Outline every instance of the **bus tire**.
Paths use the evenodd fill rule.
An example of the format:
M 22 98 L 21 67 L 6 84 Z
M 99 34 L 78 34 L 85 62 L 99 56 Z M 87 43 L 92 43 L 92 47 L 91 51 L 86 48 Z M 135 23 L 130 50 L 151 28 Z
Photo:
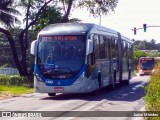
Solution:
M 125 85 L 129 85 L 130 83 L 129 79 L 128 81 L 127 79 L 125 82 Z
M 48 96 L 52 96 L 50 97 L 55 96 L 56 96 L 56 93 L 48 93 Z
M 128 80 L 124 80 L 123 83 L 123 85 L 129 85 L 130 82 L 129 79 Z

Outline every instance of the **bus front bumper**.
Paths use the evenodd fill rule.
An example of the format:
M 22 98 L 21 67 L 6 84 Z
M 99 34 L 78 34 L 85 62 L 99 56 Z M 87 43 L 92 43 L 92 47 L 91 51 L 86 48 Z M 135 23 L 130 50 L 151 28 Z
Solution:
M 79 83 L 68 86 L 48 86 L 44 83 L 42 83 L 36 80 L 36 79 L 35 77 L 34 84 L 35 92 L 42 93 L 87 93 L 91 92 L 96 89 L 96 84 L 95 80 L 89 80 L 86 78 L 82 78 L 84 79 L 80 82 Z
M 140 70 L 139 73 L 139 75 L 149 75 L 153 73 L 155 71 L 153 70 Z

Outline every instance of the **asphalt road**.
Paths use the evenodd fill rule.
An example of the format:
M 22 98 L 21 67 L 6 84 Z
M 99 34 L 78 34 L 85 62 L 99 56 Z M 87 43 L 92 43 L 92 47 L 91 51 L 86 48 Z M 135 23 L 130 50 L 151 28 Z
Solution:
M 49 111 L 48 113 L 42 113 L 42 117 L 45 114 L 53 117 L 45 117 L 41 118 L 35 117 L 36 118 L 27 117 L 25 117 L 33 114 L 26 115 L 25 112 L 24 113 L 24 118 L 22 119 L 34 119 L 38 120 L 42 119 L 51 120 L 107 120 L 130 120 L 135 119 L 134 117 L 130 117 L 124 116 L 125 112 L 123 111 L 138 111 L 144 108 L 144 102 L 143 98 L 145 94 L 144 88 L 147 84 L 149 82 L 150 76 L 136 76 L 130 80 L 130 85 L 126 86 L 117 87 L 115 90 L 111 91 L 107 89 L 101 90 L 97 96 L 93 96 L 89 94 L 58 94 L 58 95 L 54 97 L 50 97 L 46 94 L 35 93 L 27 94 L 23 95 L 19 97 L 15 97 L 2 100 L 0 100 L 0 111 L 10 111 L 14 112 L 19 111 L 33 111 L 40 112 L 40 113 L 35 115 L 40 116 L 41 116 L 41 110 L 42 111 Z M 14 119 L 15 120 L 20 120 L 23 118 L 21 117 L 15 117 L 19 115 L 18 114 L 14 114 L 15 118 L 7 117 L 0 117 L 0 119 L 10 120 Z M 56 113 L 52 111 L 56 111 L 59 117 L 54 117 Z M 105 111 L 113 111 L 111 112 L 103 112 Z M 85 114 L 87 117 L 82 116 Z M 80 116 L 82 117 L 75 117 L 77 116 L 81 115 Z M 71 111 L 77 111 L 75 112 L 69 112 Z M 57 111 L 61 111 L 62 112 L 57 112 Z

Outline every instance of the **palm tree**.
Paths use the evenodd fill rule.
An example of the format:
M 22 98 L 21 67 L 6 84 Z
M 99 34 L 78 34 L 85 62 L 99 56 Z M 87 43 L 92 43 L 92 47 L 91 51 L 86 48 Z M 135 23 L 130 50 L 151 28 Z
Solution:
M 13 5 L 14 5 L 14 0 L 1 0 L 0 3 L 0 23 L 4 25 L 6 27 L 11 27 L 15 24 L 13 23 L 20 23 L 20 22 L 16 16 L 14 15 L 21 15 L 19 11 L 17 11 Z

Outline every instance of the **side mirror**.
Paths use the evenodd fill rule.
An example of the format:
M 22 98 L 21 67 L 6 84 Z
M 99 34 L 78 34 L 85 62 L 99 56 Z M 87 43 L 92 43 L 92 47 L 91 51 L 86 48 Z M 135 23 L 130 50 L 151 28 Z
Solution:
M 37 50 L 38 42 L 39 41 L 35 40 L 31 43 L 31 47 L 30 52 L 32 55 L 36 55 L 37 54 Z
M 93 40 L 89 39 L 88 39 L 87 44 L 87 48 L 86 55 L 88 55 L 93 52 Z

